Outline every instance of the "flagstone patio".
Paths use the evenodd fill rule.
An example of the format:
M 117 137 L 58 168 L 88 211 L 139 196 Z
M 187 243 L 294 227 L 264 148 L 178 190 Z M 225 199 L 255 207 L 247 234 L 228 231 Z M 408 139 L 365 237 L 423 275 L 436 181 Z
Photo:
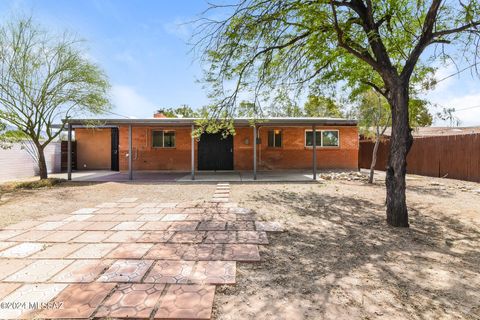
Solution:
M 111 199 L 92 208 L 80 208 L 68 214 L 51 216 L 32 221 L 25 221 L 5 227 L 0 233 L 0 319 L 61 318 L 76 318 L 207 319 L 211 317 L 216 285 L 235 284 L 237 262 L 253 262 L 261 260 L 258 246 L 268 244 L 267 232 L 283 231 L 281 226 L 273 222 L 255 221 L 255 213 L 230 202 L 230 188 L 228 183 L 219 183 L 210 201 L 193 201 L 178 203 L 158 203 L 133 197 L 119 199 L 115 201 Z

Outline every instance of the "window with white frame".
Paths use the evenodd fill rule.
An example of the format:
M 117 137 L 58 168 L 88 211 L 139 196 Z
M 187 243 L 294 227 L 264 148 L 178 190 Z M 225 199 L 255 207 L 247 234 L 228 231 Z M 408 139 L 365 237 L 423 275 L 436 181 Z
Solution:
M 152 131 L 152 146 L 155 148 L 174 148 L 175 146 L 175 131 L 167 130 L 154 130 L 156 131 Z
M 316 146 L 323 147 L 339 147 L 339 130 L 316 130 Z M 305 130 L 305 147 L 313 147 L 313 130 Z

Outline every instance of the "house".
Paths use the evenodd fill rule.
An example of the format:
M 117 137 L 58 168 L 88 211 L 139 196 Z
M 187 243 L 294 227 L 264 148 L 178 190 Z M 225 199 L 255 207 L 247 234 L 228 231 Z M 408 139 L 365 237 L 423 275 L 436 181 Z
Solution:
M 240 170 L 253 170 L 255 176 L 258 170 L 309 170 L 338 168 L 345 169 L 358 169 L 358 152 L 359 144 L 357 122 L 353 120 L 330 118 L 269 118 L 258 122 L 253 126 L 250 119 L 242 118 L 234 119 L 235 135 L 224 138 L 221 133 L 213 134 L 203 133 L 199 140 L 192 138 L 192 132 L 198 119 L 190 118 L 167 118 L 160 114 L 156 114 L 152 119 L 98 119 L 92 123 L 92 119 L 69 119 L 69 132 L 75 131 L 77 161 L 77 168 L 86 170 L 101 169 L 127 171 L 131 174 L 133 170 L 150 170 L 191 171 L 193 180 L 196 170 Z

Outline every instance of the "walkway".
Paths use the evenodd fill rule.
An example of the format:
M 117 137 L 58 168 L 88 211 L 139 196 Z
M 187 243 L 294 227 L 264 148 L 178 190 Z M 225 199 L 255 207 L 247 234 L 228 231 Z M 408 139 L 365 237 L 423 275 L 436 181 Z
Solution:
M 276 223 L 255 221 L 255 213 L 229 202 L 230 188 L 229 183 L 219 183 L 211 200 L 180 203 L 160 203 L 140 201 L 133 197 L 102 203 L 93 208 L 81 208 L 68 214 L 57 215 L 11 225 L 0 231 L 0 319 L 32 318 L 130 318 L 153 319 L 210 319 L 216 285 L 235 284 L 236 262 L 255 262 L 261 260 L 258 245 L 268 244 L 266 231 L 282 231 Z

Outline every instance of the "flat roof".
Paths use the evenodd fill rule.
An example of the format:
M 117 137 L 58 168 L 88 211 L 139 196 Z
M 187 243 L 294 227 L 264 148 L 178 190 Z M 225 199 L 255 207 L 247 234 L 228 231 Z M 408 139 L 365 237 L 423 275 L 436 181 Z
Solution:
M 151 125 L 172 126 L 188 126 L 195 125 L 202 118 L 148 118 L 144 119 L 69 119 L 66 121 L 74 127 L 85 126 L 91 126 L 95 127 L 108 126 L 131 125 L 136 125 L 147 126 Z M 234 125 L 241 126 L 250 126 L 253 120 L 259 126 L 274 126 L 285 125 L 283 126 L 294 125 L 298 126 L 305 125 L 314 125 L 349 126 L 356 126 L 358 121 L 353 119 L 333 118 L 309 117 L 276 117 L 274 118 L 259 119 L 245 118 L 237 118 L 233 119 Z

